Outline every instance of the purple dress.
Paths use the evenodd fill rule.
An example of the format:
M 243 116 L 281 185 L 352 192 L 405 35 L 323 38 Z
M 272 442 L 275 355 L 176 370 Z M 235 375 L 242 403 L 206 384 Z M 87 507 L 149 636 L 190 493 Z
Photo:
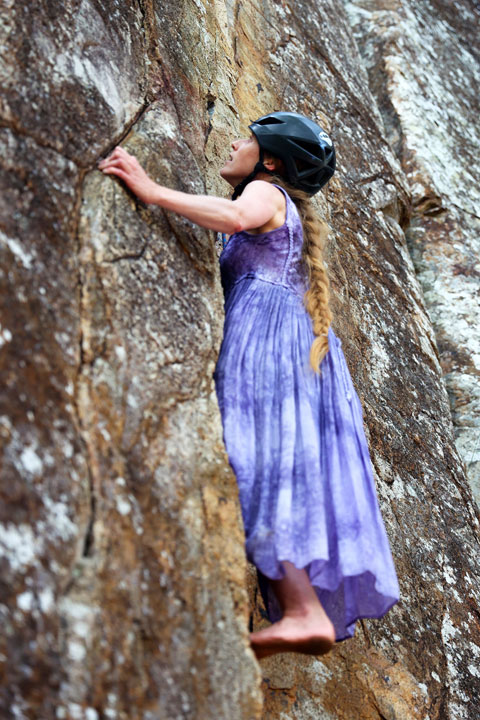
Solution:
M 363 410 L 348 369 L 339 340 L 330 327 L 328 333 L 329 351 L 321 363 L 321 377 L 309 365 L 309 350 L 314 337 L 311 320 L 301 300 L 308 286 L 301 254 L 303 238 L 301 222 L 295 204 L 281 187 L 286 199 L 286 221 L 281 227 L 255 236 L 243 231 L 231 236 L 219 259 L 225 298 L 224 335 L 214 375 L 228 457 L 237 480 L 245 530 L 247 557 L 259 570 L 260 587 L 271 623 L 282 618 L 282 612 L 268 580 L 285 577 L 280 561 L 287 560 L 306 571 L 323 607 L 335 626 L 337 642 L 353 636 L 357 618 L 383 616 L 399 599 L 399 586 L 389 544 L 379 507 L 363 424 Z

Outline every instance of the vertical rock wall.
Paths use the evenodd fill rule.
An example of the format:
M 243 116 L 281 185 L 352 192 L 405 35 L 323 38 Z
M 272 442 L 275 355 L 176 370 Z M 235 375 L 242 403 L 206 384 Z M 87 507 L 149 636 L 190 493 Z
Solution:
M 478 509 L 468 485 L 463 464 L 455 447 L 449 406 L 436 341 L 403 231 L 409 228 L 412 211 L 411 187 L 389 139 L 350 29 L 350 21 L 336 3 L 290 5 L 284 40 L 276 43 L 274 56 L 266 52 L 263 64 L 274 78 L 268 85 L 282 88 L 282 107 L 294 106 L 324 116 L 338 147 L 339 173 L 327 189 L 324 207 L 334 231 L 329 254 L 329 267 L 333 278 L 335 323 L 362 401 L 380 502 L 400 579 L 401 601 L 383 620 L 363 620 L 354 639 L 338 645 L 328 657 L 314 661 L 288 656 L 262 661 L 265 696 L 264 717 L 379 718 L 475 718 L 479 689 L 477 661 L 479 651 L 478 600 Z M 261 603 L 257 603 L 256 626 L 263 624 Z M 251 28 L 258 23 L 251 8 Z
M 406 174 L 412 199 L 412 214 L 406 236 L 435 332 L 443 372 L 450 398 L 457 447 L 466 465 L 471 486 L 478 502 L 480 498 L 480 348 L 478 326 L 480 315 L 480 193 L 478 184 L 480 148 L 480 137 L 478 88 L 480 83 L 480 9 L 473 3 L 451 3 L 440 0 L 377 2 L 356 0 L 345 4 L 368 74 L 369 83 L 383 118 L 387 136 Z
M 0 270 L 2 274 L 0 357 L 3 381 L 0 432 L 3 450 L 0 543 L 3 623 L 1 713 L 5 718 L 97 720 L 249 719 L 262 717 L 261 675 L 265 718 L 474 720 L 479 697 L 479 518 L 455 444 L 443 373 L 447 369 L 442 335 L 439 351 L 408 248 L 421 271 L 421 248 L 435 246 L 441 213 L 423 213 L 414 176 L 392 133 L 381 91 L 385 73 L 371 74 L 369 60 L 380 45 L 369 23 L 379 3 L 347 3 L 348 14 L 333 0 L 221 2 L 204 0 L 117 2 L 45 0 L 37 4 L 8 3 L 2 26 L 1 177 Z M 316 659 L 285 655 L 263 660 L 260 669 L 248 647 L 248 601 L 242 527 L 235 484 L 224 451 L 212 375 L 222 333 L 222 299 L 214 237 L 183 219 L 137 202 L 121 183 L 96 171 L 96 161 L 119 142 L 136 155 L 156 180 L 185 191 L 227 194 L 218 174 L 232 138 L 244 132 L 250 120 L 271 109 L 293 109 L 313 115 L 332 133 L 338 150 L 338 172 L 318 201 L 333 229 L 327 261 L 332 278 L 334 321 L 363 405 L 378 494 L 400 580 L 402 599 L 382 620 L 363 620 L 354 639 L 338 644 L 329 656 Z M 425 8 L 389 3 L 382 16 L 394 27 L 390 10 L 419 23 Z M 264 622 L 252 571 L 248 574 L 254 626 Z M 477 11 L 461 0 L 455 28 L 461 34 Z M 469 210 L 474 194 L 465 187 L 455 204 Z M 398 54 L 415 49 L 415 36 L 396 44 Z M 350 23 L 367 59 L 369 76 L 364 69 Z M 441 196 L 432 170 L 428 186 Z
M 139 205 L 120 183 L 97 172 L 96 161 L 122 140 L 162 182 L 191 191 L 204 192 L 204 150 L 208 129 L 206 87 L 191 82 L 180 70 L 181 63 L 196 68 L 193 37 L 189 49 L 162 47 L 163 38 L 174 38 L 178 8 L 170 7 L 171 19 L 159 4 L 92 2 L 12 4 L 4 38 L 2 126 L 2 366 L 3 378 L 1 422 L 3 447 L 1 548 L 2 554 L 2 718 L 93 720 L 100 718 L 254 718 L 260 713 L 259 669 L 248 646 L 246 568 L 236 486 L 226 458 L 212 375 L 222 333 L 222 295 L 212 235 L 178 218 Z M 182 26 L 200 32 L 195 6 L 186 4 Z

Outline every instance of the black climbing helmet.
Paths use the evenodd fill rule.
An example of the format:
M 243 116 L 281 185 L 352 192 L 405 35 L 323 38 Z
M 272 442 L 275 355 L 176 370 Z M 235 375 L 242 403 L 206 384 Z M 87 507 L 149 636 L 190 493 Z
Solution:
M 328 134 L 316 123 L 302 115 L 291 112 L 275 112 L 264 116 L 251 124 L 249 128 L 255 136 L 260 146 L 260 162 L 254 170 L 255 174 L 261 170 L 267 170 L 263 167 L 263 156 L 265 152 L 281 159 L 285 167 L 285 178 L 289 184 L 306 192 L 310 195 L 317 193 L 330 179 L 334 175 L 336 160 L 334 145 Z

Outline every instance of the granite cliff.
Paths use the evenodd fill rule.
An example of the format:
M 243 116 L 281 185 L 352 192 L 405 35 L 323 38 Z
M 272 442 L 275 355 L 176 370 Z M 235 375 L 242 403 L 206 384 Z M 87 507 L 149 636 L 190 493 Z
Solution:
M 480 567 L 478 401 L 478 186 L 479 8 L 472 0 L 297 1 L 143 0 L 41 0 L 35 3 L 5 1 L 0 26 L 2 95 L 0 107 L 0 271 L 2 280 L 0 330 L 2 479 L 0 531 L 2 640 L 0 714 L 7 720 L 253 720 L 258 718 L 344 720 L 476 720 L 480 693 Z M 236 485 L 225 453 L 212 376 L 222 335 L 223 307 L 215 237 L 173 214 L 142 205 L 117 181 L 99 174 L 95 163 L 119 143 L 136 154 L 155 180 L 186 191 L 228 194 L 218 174 L 232 138 L 243 134 L 250 120 L 273 109 L 292 109 L 312 115 L 332 134 L 338 151 L 338 172 L 319 199 L 319 209 L 333 228 L 327 260 L 332 282 L 334 321 L 362 402 L 378 494 L 400 581 L 401 601 L 381 620 L 362 620 L 355 636 L 319 659 L 284 654 L 257 663 L 248 646 L 249 621 L 259 628 L 265 620 L 253 570 L 246 565 Z

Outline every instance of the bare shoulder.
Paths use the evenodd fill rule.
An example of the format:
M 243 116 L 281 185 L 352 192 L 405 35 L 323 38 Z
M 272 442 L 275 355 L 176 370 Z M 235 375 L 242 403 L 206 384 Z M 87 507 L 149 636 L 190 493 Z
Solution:
M 274 204 L 275 208 L 279 210 L 285 208 L 285 198 L 283 192 L 269 181 L 261 180 L 252 180 L 247 186 L 243 194 L 246 196 L 251 196 L 260 197 L 265 200 L 268 200 Z
M 244 230 L 249 230 L 249 234 L 259 234 L 268 232 L 282 226 L 285 223 L 287 210 L 286 200 L 283 192 L 269 182 L 264 180 L 254 180 L 248 184 L 241 196 L 244 200 L 245 206 L 249 208 L 249 224 L 244 226 Z

